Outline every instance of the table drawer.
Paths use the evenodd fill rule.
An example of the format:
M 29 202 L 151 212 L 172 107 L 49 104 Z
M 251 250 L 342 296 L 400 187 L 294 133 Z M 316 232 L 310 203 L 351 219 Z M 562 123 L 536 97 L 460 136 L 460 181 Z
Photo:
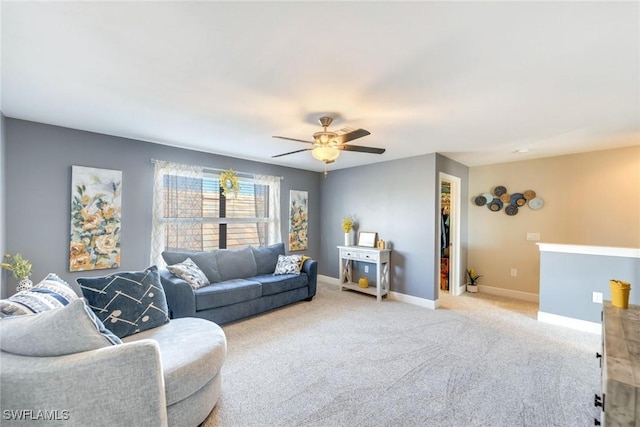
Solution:
M 342 257 L 340 258 L 353 259 L 359 259 L 359 253 L 358 251 L 350 250 L 341 250 L 340 256 Z
M 360 252 L 359 254 L 359 258 L 363 260 L 377 261 L 379 258 L 379 253 L 375 252 Z

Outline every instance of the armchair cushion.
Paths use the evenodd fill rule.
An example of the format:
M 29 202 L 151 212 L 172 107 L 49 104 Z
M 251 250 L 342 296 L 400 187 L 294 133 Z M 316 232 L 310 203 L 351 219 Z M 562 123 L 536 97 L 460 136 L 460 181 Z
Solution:
M 2 351 L 18 355 L 41 357 L 51 357 L 77 353 L 93 350 L 121 343 L 120 339 L 107 329 L 81 299 L 76 299 L 64 307 L 32 315 L 14 316 L 4 319 L 0 323 L 0 347 Z
M 4 300 L 0 300 L 0 317 L 38 313 L 65 306 L 70 302 L 77 299 L 78 296 L 71 286 L 57 275 L 50 273 L 38 284 L 27 290 L 19 292 Z
M 100 320 L 116 335 L 120 338 L 145 330 L 157 327 L 169 321 L 167 304 L 164 291 L 160 282 L 157 266 L 152 266 L 143 271 L 137 272 L 121 272 L 102 277 L 90 277 L 77 279 L 85 297 Z

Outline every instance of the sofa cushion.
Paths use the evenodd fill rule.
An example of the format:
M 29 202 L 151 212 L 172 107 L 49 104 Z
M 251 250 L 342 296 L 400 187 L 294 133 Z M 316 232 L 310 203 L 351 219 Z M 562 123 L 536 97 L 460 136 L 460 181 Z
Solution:
M 252 277 L 257 274 L 257 268 L 251 247 L 248 246 L 240 249 L 224 249 L 218 250 L 215 254 L 219 273 L 222 281 Z
M 148 329 L 159 326 L 169 321 L 167 303 L 156 266 L 152 266 L 143 271 L 137 272 L 119 272 L 112 275 L 97 277 L 78 278 L 77 280 L 90 306 L 105 325 L 120 338 Z
M 207 277 L 195 263 L 189 257 L 180 263 L 167 266 L 167 269 L 176 276 L 186 281 L 193 289 L 197 289 L 209 285 L 210 283 Z
M 262 284 L 262 296 L 272 295 L 291 290 L 304 287 L 308 285 L 308 275 L 306 274 L 275 275 L 271 274 L 263 275 L 250 278 Z
M 215 253 L 216 251 L 205 252 L 187 251 L 163 251 L 162 256 L 167 265 L 174 265 L 182 262 L 189 258 L 195 263 L 206 276 L 210 283 L 216 283 L 222 280 L 218 271 Z
M 52 357 L 78 353 L 97 349 L 121 343 L 120 339 L 107 329 L 104 326 L 82 299 L 76 299 L 66 306 L 37 314 L 14 316 L 4 319 L 0 323 L 0 349 L 5 352 L 24 356 L 47 357 Z
M 262 295 L 261 286 L 259 282 L 242 279 L 235 279 L 226 281 L 195 290 L 196 311 L 204 310 L 214 308 L 225 306 L 258 298 Z
M 291 255 L 287 256 L 283 255 L 279 255 L 277 263 L 275 269 L 273 273 L 274 275 L 293 274 L 300 274 L 301 262 L 301 255 Z
M 251 247 L 257 268 L 257 275 L 269 274 L 274 272 L 278 259 L 278 255 L 285 255 L 285 250 L 284 243 L 278 243 L 265 247 Z
M 57 275 L 50 273 L 40 282 L 28 290 L 21 291 L 4 300 L 0 300 L 0 317 L 38 313 L 65 306 L 74 300 L 78 299 L 78 296 L 71 286 Z

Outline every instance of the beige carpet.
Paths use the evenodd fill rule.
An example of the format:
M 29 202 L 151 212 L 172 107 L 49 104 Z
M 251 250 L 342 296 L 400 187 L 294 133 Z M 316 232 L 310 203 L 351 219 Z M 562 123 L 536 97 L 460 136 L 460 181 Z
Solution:
M 224 367 L 221 399 L 203 426 L 563 426 L 588 426 L 598 413 L 593 406 L 593 394 L 599 391 L 599 369 L 595 354 L 601 344 L 599 336 L 536 321 L 537 304 L 478 294 L 468 294 L 458 297 L 444 296 L 441 309 L 431 310 L 390 300 L 377 303 L 374 297 L 349 291 L 340 292 L 335 285 L 320 284 L 315 300 L 297 304 L 224 327 L 228 342 L 228 356 Z

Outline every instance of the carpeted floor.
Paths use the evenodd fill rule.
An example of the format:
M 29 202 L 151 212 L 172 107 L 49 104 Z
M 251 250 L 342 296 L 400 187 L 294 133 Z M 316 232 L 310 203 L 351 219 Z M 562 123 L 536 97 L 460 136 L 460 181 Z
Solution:
M 600 391 L 599 365 L 595 355 L 601 345 L 599 336 L 536 321 L 537 304 L 481 294 L 468 294 L 458 297 L 443 296 L 438 311 L 389 300 L 377 303 L 374 297 L 349 291 L 340 292 L 335 285 L 320 284 L 316 298 L 224 327 L 228 342 L 228 355 L 224 367 L 221 399 L 203 426 L 453 426 L 589 426 L 598 412 L 593 405 L 593 394 Z

